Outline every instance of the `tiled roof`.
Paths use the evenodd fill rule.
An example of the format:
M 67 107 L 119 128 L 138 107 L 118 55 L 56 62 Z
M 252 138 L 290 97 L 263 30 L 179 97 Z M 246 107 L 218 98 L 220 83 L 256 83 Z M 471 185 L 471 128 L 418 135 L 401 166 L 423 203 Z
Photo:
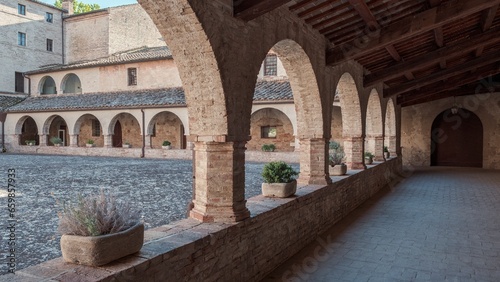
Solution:
M 51 72 L 55 71 L 76 69 L 110 65 L 122 64 L 136 62 L 159 60 L 172 59 L 172 54 L 168 47 L 163 46 L 161 47 L 145 47 L 111 55 L 111 56 L 90 61 L 82 61 L 64 65 L 60 64 L 43 66 L 39 69 L 27 72 L 27 74 L 34 74 Z
M 25 99 L 24 97 L 16 97 L 0 95 L 0 112 L 2 112 L 6 109 L 14 105 L 19 103 Z
M 183 88 L 175 88 L 148 90 L 106 93 L 71 94 L 30 97 L 21 103 L 9 108 L 10 112 L 51 111 L 64 110 L 104 109 L 119 108 L 128 108 L 170 106 L 186 106 Z M 256 86 L 254 100 L 259 101 L 292 101 L 293 97 L 288 81 L 279 80 L 281 81 L 259 81 Z

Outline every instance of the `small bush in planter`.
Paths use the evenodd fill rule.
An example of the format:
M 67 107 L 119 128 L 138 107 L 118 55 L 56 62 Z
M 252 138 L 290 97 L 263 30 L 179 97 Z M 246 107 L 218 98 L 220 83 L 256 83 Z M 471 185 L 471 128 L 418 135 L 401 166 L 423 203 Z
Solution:
M 137 210 L 130 206 L 128 202 L 124 203 L 116 201 L 115 197 L 101 190 L 100 195 L 86 196 L 79 195 L 75 203 L 63 203 L 63 207 L 62 211 L 58 213 L 59 219 L 59 232 L 63 234 L 61 238 L 61 249 L 64 260 L 68 262 L 94 266 L 99 266 L 136 252 L 140 250 L 143 244 L 144 238 L 144 226 L 140 221 L 140 211 Z
M 371 164 L 373 163 L 373 159 L 374 155 L 370 152 L 365 152 L 364 155 L 364 157 L 367 162 L 367 164 Z
M 163 140 L 162 146 L 171 146 L 171 142 L 167 140 L 165 140 L 164 142 Z
M 386 146 L 384 146 L 383 149 L 384 152 L 389 152 L 388 147 Z
M 93 145 L 94 144 L 94 140 L 90 139 L 88 141 L 87 139 L 87 144 Z
M 62 143 L 62 139 L 58 137 L 55 136 L 50 138 L 50 142 L 55 145 L 61 145 Z
M 263 169 L 262 175 L 264 179 L 265 183 L 262 184 L 262 195 L 269 197 L 287 197 L 292 195 L 296 193 L 297 182 L 293 177 L 299 174 L 289 165 L 282 161 L 275 162 L 271 162 L 265 165 Z
M 345 154 L 343 148 L 338 142 L 334 141 L 330 141 L 329 146 L 330 150 L 329 151 L 329 161 L 330 167 L 329 174 L 337 176 L 346 174 L 347 172 L 347 167 L 344 163 Z
M 32 146 L 36 144 L 36 141 L 34 140 L 26 140 L 25 143 L 27 145 Z
M 264 144 L 262 147 L 262 151 L 271 152 L 275 151 L 276 147 L 274 144 Z

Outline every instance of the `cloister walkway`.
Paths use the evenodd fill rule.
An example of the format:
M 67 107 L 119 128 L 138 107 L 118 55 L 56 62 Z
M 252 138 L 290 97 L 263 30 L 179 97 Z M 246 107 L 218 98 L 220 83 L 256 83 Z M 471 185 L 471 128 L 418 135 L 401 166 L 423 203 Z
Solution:
M 465 168 L 431 167 L 416 170 L 398 184 L 381 192 L 365 203 L 303 250 L 274 271 L 265 281 L 436 281 L 500 281 L 500 171 Z

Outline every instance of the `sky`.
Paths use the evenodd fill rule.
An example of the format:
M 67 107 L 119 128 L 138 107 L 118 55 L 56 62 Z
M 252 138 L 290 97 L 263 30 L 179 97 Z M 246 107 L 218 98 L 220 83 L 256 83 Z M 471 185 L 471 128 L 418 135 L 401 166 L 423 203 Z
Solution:
M 137 0 L 78 0 L 81 2 L 88 4 L 97 4 L 101 7 L 99 8 L 104 8 L 118 6 L 137 3 Z M 55 0 L 40 0 L 40 1 L 53 5 L 55 2 Z

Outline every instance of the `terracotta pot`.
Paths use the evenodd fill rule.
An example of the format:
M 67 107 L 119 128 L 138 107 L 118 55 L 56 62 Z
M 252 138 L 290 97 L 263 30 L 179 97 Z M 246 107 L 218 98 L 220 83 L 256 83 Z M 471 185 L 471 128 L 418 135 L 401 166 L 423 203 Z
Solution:
M 267 197 L 276 197 L 283 198 L 291 196 L 296 193 L 297 181 L 295 180 L 291 181 L 293 182 L 287 183 L 262 183 L 262 194 Z
M 347 165 L 343 164 L 338 164 L 340 165 L 330 166 L 329 169 L 329 174 L 332 176 L 336 176 L 345 175 L 347 172 Z
M 62 235 L 60 243 L 63 259 L 67 262 L 91 266 L 97 266 L 104 265 L 118 259 L 137 252 L 142 248 L 144 237 L 144 225 L 140 223 L 124 231 L 112 234 L 97 236 Z

